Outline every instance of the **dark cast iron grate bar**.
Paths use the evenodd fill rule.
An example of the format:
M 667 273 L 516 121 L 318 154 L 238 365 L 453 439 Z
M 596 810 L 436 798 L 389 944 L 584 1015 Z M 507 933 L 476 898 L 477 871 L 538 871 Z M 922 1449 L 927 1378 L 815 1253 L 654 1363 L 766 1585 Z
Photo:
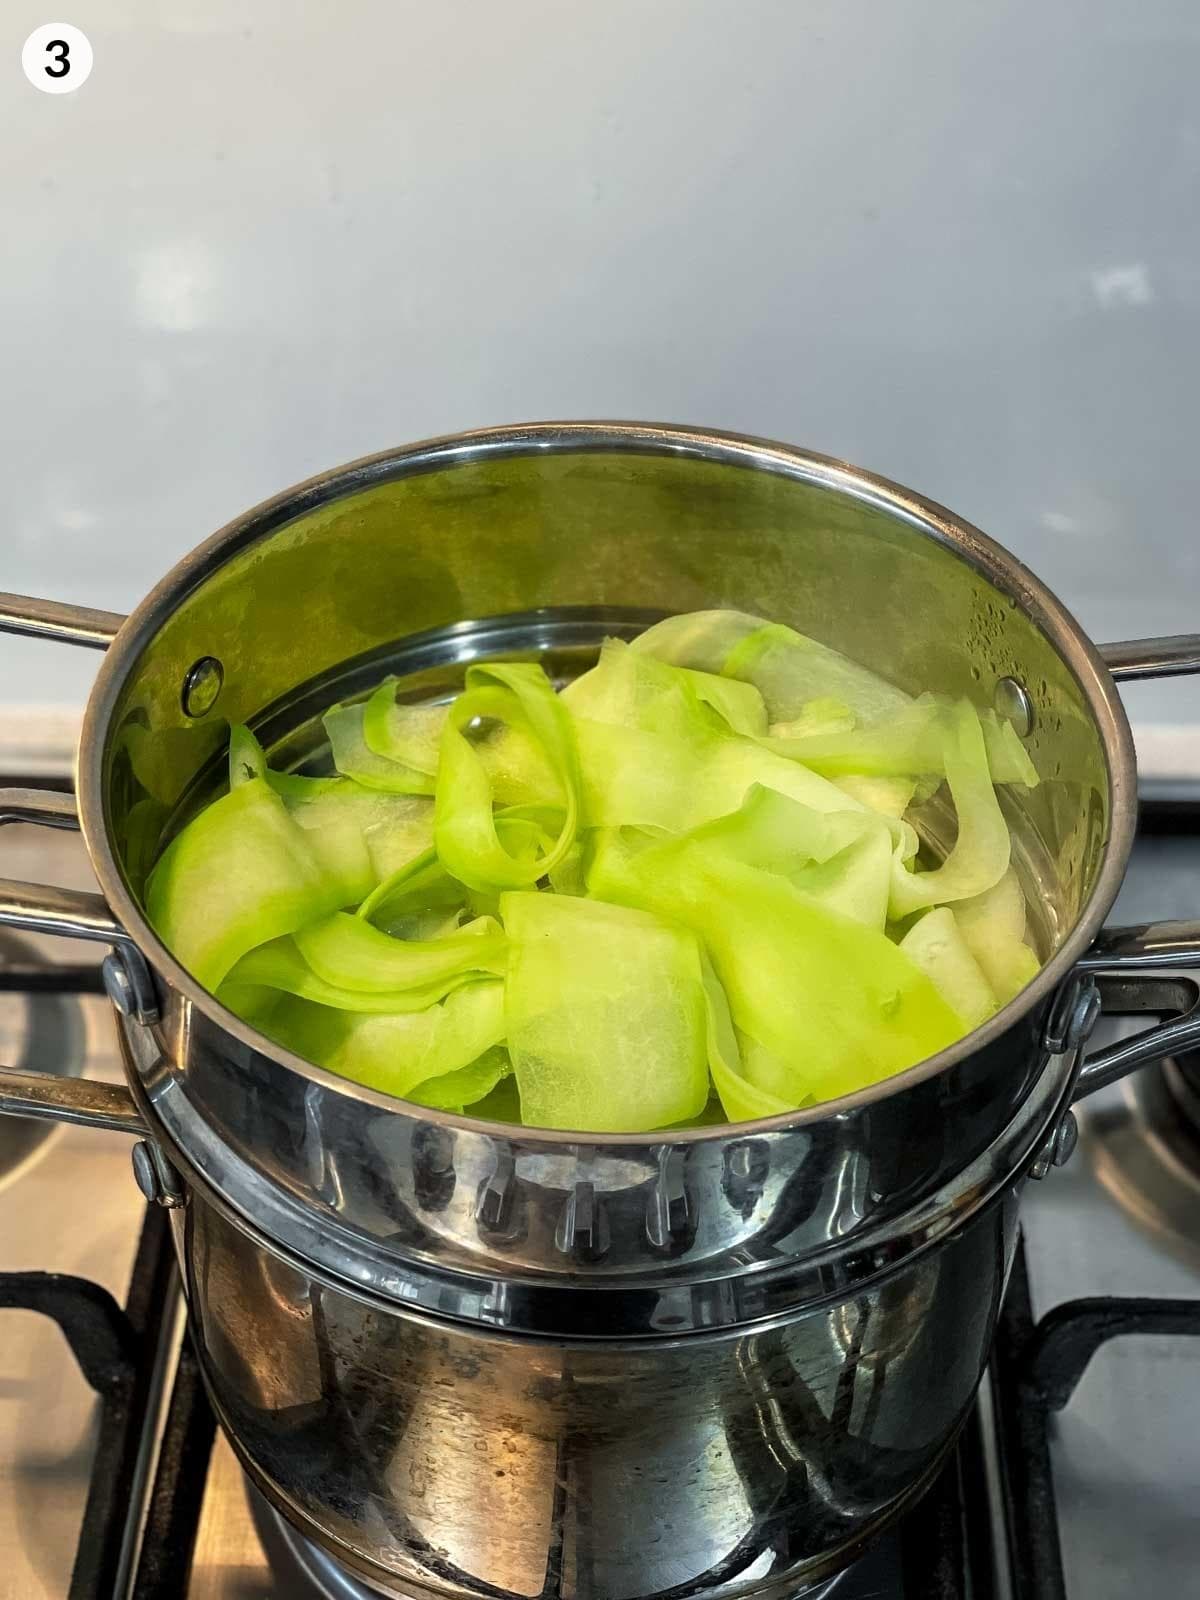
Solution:
M 962 1441 L 929 1491 L 906 1516 L 900 1530 L 900 1546 L 904 1593 L 920 1600 L 966 1600 L 973 1595 L 968 1578 L 964 1492 L 965 1456 L 968 1442 Z
M 187 1594 L 215 1433 L 215 1420 L 206 1394 L 190 1334 L 184 1336 L 169 1401 L 130 1600 L 181 1600 Z
M 135 1256 L 124 1310 L 103 1287 L 71 1275 L 37 1272 L 0 1273 L 0 1307 L 36 1311 L 56 1321 L 100 1403 L 99 1426 L 68 1600 L 113 1600 L 122 1558 L 127 1512 L 133 1492 L 155 1358 L 165 1318 L 172 1304 L 173 1259 L 165 1210 L 151 1205 L 147 1210 Z
M 113 1600 L 122 1559 L 128 1508 L 133 1493 L 155 1361 L 166 1318 L 173 1303 L 173 1258 L 166 1213 L 157 1206 L 148 1207 L 134 1259 L 124 1310 L 104 1287 L 73 1275 L 48 1272 L 0 1272 L 0 1308 L 33 1310 L 56 1322 L 100 1403 L 99 1426 L 68 1600 Z M 0 992 L 74 994 L 104 992 L 98 964 L 10 962 L 0 967 Z
M 1011 1561 L 1016 1600 L 1067 1600 L 1051 1462 L 1048 1425 L 1051 1412 L 1062 1410 L 1070 1401 L 1094 1353 L 1113 1338 L 1152 1335 L 1200 1337 L 1200 1300 L 1100 1297 L 1079 1299 L 1055 1307 L 1036 1324 L 1033 1319 L 1027 1265 L 1022 1241 L 1018 1248 L 997 1333 L 993 1362 Z

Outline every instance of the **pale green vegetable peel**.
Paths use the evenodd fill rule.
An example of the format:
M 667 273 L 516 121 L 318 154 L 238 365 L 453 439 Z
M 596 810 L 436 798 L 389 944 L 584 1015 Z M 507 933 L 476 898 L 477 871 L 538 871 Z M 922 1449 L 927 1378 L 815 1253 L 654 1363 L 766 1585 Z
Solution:
M 797 724 L 774 725 L 769 733 L 770 746 L 828 777 L 913 778 L 928 774 L 945 776 L 946 721 L 954 715 L 953 702 L 939 697 L 927 696 L 900 708 L 880 722 L 844 728 L 825 728 L 810 732 L 796 732 Z M 1010 724 L 988 712 L 979 716 L 992 783 L 1017 783 L 1030 788 L 1037 783 L 1037 772 Z
M 720 837 L 719 827 L 649 845 L 634 854 L 598 850 L 588 882 L 594 894 L 640 907 L 685 925 L 700 939 L 727 994 L 734 1023 L 763 1046 L 782 1065 L 778 1080 L 758 1085 L 795 1106 L 807 1097 L 830 1098 L 885 1077 L 951 1043 L 964 1030 L 926 977 L 884 934 L 824 905 L 780 874 L 749 864 L 759 847 L 737 819 L 730 819 L 729 839 Z
M 1016 996 L 1037 973 L 1040 966 L 1035 952 L 1026 942 L 1026 901 L 1016 872 L 1011 868 L 992 888 L 975 898 L 959 902 L 954 906 L 954 914 L 965 941 L 985 975 L 999 1003 L 1004 1004 Z
M 954 912 L 948 907 L 939 907 L 924 914 L 901 941 L 899 947 L 924 972 L 967 1027 L 976 1027 L 997 1010 L 997 999 L 957 924 Z
M 256 987 L 268 988 L 339 1011 L 374 1014 L 423 1011 L 478 975 L 466 970 L 418 985 L 397 985 L 393 990 L 352 988 L 320 976 L 305 960 L 292 937 L 270 941 L 249 952 L 233 967 L 225 984 L 217 991 L 221 998 L 236 1008 L 241 996 L 234 992 Z
M 1039 970 L 998 786 L 1013 806 L 1038 775 L 1012 725 L 937 693 L 913 697 L 827 645 L 743 612 L 711 611 L 666 619 L 630 643 L 607 641 L 595 665 L 559 694 L 537 663 L 473 664 L 450 705 L 407 704 L 395 678 L 323 717 L 335 776 L 274 771 L 248 728 L 230 729 L 229 791 L 193 818 L 162 853 L 148 880 L 147 913 L 172 952 L 226 1005 L 279 1044 L 340 1076 L 432 1109 L 581 1132 L 628 1133 L 776 1117 L 864 1089 L 946 1048 L 1011 1001 Z
M 318 976 L 344 987 L 371 992 L 421 986 L 470 971 L 503 975 L 507 959 L 507 942 L 502 928 L 492 917 L 478 917 L 447 937 L 428 941 L 400 940 L 388 936 L 365 920 L 339 912 L 332 917 L 297 931 L 293 937 L 300 953 Z
M 708 1097 L 705 1005 L 696 946 L 688 934 L 641 912 L 577 897 L 535 893 L 503 895 L 499 909 L 511 944 L 506 1003 L 507 1039 L 520 1093 L 523 1117 L 533 1125 L 588 1130 L 633 1131 L 676 1123 L 700 1113 Z
M 531 885 L 559 864 L 575 840 L 579 806 L 579 769 L 573 729 L 564 707 L 540 667 L 526 664 L 496 665 L 468 668 L 466 690 L 451 708 L 442 733 L 435 796 L 435 841 L 439 858 L 449 873 L 472 889 L 495 891 Z M 561 829 L 549 850 L 530 861 L 511 854 L 498 835 L 493 814 L 495 797 L 487 768 L 467 731 L 477 717 L 494 718 L 526 732 L 538 743 L 560 787 L 563 803 Z
M 895 920 L 921 908 L 974 897 L 993 887 L 1009 868 L 1011 838 L 995 793 L 979 719 L 973 707 L 965 699 L 947 709 L 944 726 L 944 764 L 958 820 L 958 837 L 942 865 L 930 871 L 914 871 L 900 863 L 894 867 L 889 910 Z
M 417 1011 L 397 1013 L 336 1012 L 298 1002 L 269 1021 L 272 1036 L 326 1068 L 372 1088 L 399 1096 L 426 1089 L 431 1080 L 464 1070 L 504 1040 L 504 984 L 499 979 L 460 987 L 441 1001 Z

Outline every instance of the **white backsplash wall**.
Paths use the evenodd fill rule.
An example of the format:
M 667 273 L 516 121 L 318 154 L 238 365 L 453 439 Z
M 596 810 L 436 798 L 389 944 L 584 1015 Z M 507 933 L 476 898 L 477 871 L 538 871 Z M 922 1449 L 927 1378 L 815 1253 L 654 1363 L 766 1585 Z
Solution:
M 329 4 L 326 0 L 65 0 L 62 16 L 89 34 L 96 64 L 73 95 L 39 95 L 20 73 L 25 35 L 60 12 L 10 0 L 0 19 L 0 163 L 3 169 L 0 587 L 125 609 L 183 552 L 239 510 L 310 472 L 394 442 L 473 425 L 551 416 L 632 416 L 713 424 L 793 440 L 879 470 L 949 503 L 1032 563 L 1099 638 L 1200 628 L 1198 385 L 1200 357 L 1200 7 L 1177 0 L 627 0 Z M 53 646 L 0 641 L 0 718 L 82 702 L 97 658 Z M 1141 724 L 1200 724 L 1200 683 L 1143 688 L 1129 703 Z

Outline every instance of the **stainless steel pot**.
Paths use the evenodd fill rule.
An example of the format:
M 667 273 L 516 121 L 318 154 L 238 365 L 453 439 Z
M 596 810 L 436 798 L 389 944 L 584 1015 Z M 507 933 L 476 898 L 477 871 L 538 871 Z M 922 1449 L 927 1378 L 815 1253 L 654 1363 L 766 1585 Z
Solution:
M 0 923 L 102 940 L 128 1066 L 129 1092 L 11 1069 L 0 1074 L 0 1110 L 122 1127 L 142 1135 L 134 1163 L 146 1192 L 172 1208 L 194 1335 L 216 1409 L 254 1481 L 295 1525 L 388 1593 L 453 1600 L 539 1596 L 591 1600 L 792 1595 L 836 1571 L 923 1489 L 952 1443 L 982 1372 L 1010 1258 L 1019 1188 L 1070 1151 L 1070 1102 L 1137 1065 L 1200 1041 L 1195 985 L 1162 971 L 1200 964 L 1200 923 L 1101 931 L 1133 843 L 1136 789 L 1132 742 L 1112 678 L 1200 669 L 1196 638 L 1095 648 L 1033 574 L 975 529 L 908 491 L 829 459 L 756 440 L 652 426 L 577 423 L 494 430 L 393 450 L 307 482 L 236 520 L 181 562 L 128 618 L 0 596 L 0 627 L 107 649 L 85 721 L 77 770 L 78 814 L 101 894 L 0 882 Z M 219 782 L 228 720 L 249 720 L 280 762 L 320 759 L 319 710 L 397 671 L 415 698 L 450 694 L 471 658 L 537 652 L 562 676 L 582 669 L 605 633 L 631 633 L 665 612 L 729 605 L 797 624 L 915 690 L 937 685 L 1013 715 L 1044 780 L 1024 801 L 1006 800 L 1047 962 L 1020 999 L 951 1050 L 861 1094 L 762 1123 L 633 1137 L 545 1133 L 428 1112 L 341 1080 L 270 1044 L 193 983 L 147 925 L 138 894 L 159 845 Z M 1101 1005 L 1169 1016 L 1125 1044 L 1083 1060 L 1082 1048 Z M 0 820 L 76 821 L 64 798 L 21 791 L 0 797 Z

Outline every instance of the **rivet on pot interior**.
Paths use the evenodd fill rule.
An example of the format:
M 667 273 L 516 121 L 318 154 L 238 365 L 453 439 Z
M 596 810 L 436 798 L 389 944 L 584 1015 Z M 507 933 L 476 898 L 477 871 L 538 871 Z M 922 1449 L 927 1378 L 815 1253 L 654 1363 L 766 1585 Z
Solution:
M 1017 678 L 1003 677 L 997 681 L 993 695 L 993 707 L 997 714 L 1010 722 L 1019 737 L 1026 738 L 1034 729 L 1034 709 L 1032 699 L 1024 686 Z
M 213 656 L 206 656 L 197 660 L 188 670 L 184 678 L 181 697 L 184 713 L 191 718 L 202 718 L 213 708 L 220 694 L 223 684 L 224 671 L 221 662 Z

